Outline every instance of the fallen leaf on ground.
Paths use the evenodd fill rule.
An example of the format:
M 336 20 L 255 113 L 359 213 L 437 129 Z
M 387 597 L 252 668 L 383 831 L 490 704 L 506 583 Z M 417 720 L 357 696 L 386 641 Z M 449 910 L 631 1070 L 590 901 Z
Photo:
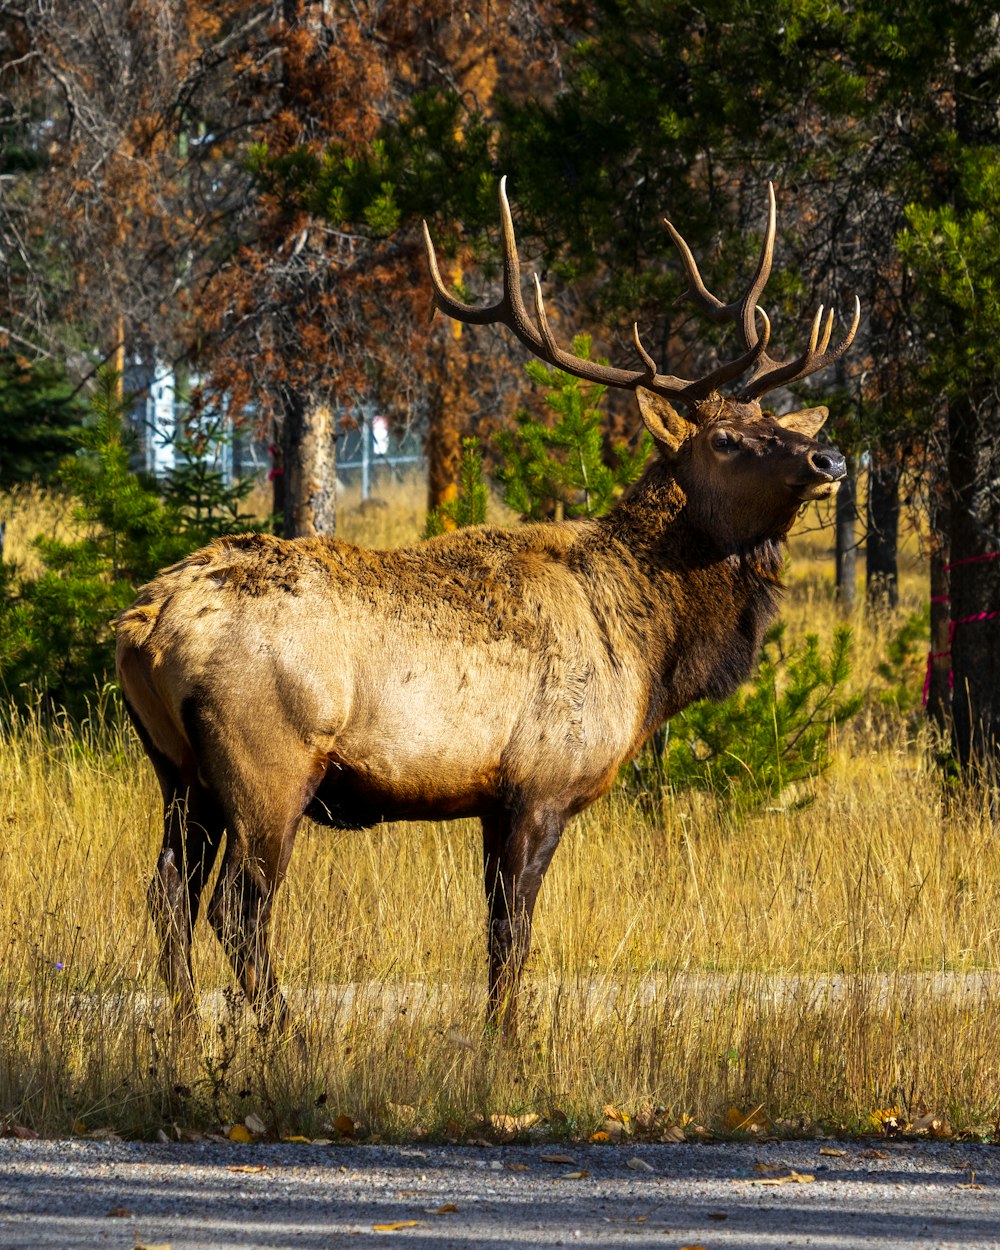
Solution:
M 673 1125 L 666 1129 L 660 1138 L 660 1142 L 673 1143 L 681 1143 L 686 1141 L 686 1135 L 683 1129 L 680 1125 Z
M 244 1123 L 247 1129 L 255 1135 L 264 1135 L 267 1131 L 267 1126 L 261 1118 L 254 1113 L 250 1113 L 245 1118 Z
M 886 1152 L 875 1148 L 871 1148 L 860 1152 L 859 1157 L 864 1159 L 887 1160 L 891 1156 Z
M 815 1181 L 815 1176 L 811 1174 L 801 1173 L 793 1170 L 784 1176 L 762 1179 L 750 1182 L 751 1183 L 766 1186 L 776 1186 L 791 1183 L 809 1183 Z
M 351 1117 L 345 1114 L 338 1114 L 333 1122 L 333 1126 L 337 1132 L 345 1136 L 352 1136 L 355 1132 L 355 1122 Z
M 373 1224 L 374 1231 L 396 1231 L 407 1228 L 422 1226 L 422 1222 L 415 1220 L 406 1220 L 387 1223 Z
M 708 1218 L 714 1221 L 720 1222 L 728 1219 L 728 1213 L 724 1212 L 708 1212 Z
M 934 1113 L 927 1113 L 917 1117 L 910 1126 L 909 1131 L 916 1134 L 926 1134 L 937 1137 L 951 1137 L 952 1129 L 950 1124 L 945 1117 Z
M 846 1150 L 829 1146 L 821 1146 L 817 1152 L 821 1155 L 835 1157 L 845 1157 L 848 1153 Z
M 437 1208 L 427 1209 L 427 1213 L 439 1216 L 452 1213 L 457 1213 L 459 1209 L 456 1204 L 448 1202 L 443 1204 Z
M 243 1124 L 234 1124 L 230 1129 L 228 1135 L 229 1140 L 234 1142 L 246 1144 L 250 1143 L 254 1140 L 253 1135 L 247 1127 Z
M 652 1173 L 654 1169 L 648 1162 L 638 1157 L 633 1157 L 628 1160 L 626 1166 L 635 1171 Z
M 530 1170 L 528 1165 L 521 1163 L 508 1163 L 506 1166 L 508 1170 L 515 1172 L 526 1172 Z
M 603 1130 L 599 1130 L 591 1134 L 589 1141 L 596 1143 L 605 1143 L 610 1141 L 610 1136 L 608 1132 Z
M 735 1106 L 730 1107 L 724 1118 L 725 1127 L 729 1132 L 740 1131 L 758 1131 L 769 1126 L 769 1120 L 763 1109 L 763 1103 L 749 1111 L 745 1111 Z
M 135 1245 L 134 1250 L 171 1250 L 171 1243 L 159 1243 L 155 1244 L 149 1243 L 143 1243 L 137 1242 Z
M 540 1155 L 540 1161 L 553 1164 L 563 1164 L 570 1165 L 576 1162 L 573 1156 L 563 1153 L 548 1153 Z
M 314 1144 L 312 1139 L 308 1137 L 300 1135 L 289 1135 L 281 1137 L 281 1141 L 286 1143 L 303 1144 Z
M 895 1136 L 904 1130 L 907 1124 L 907 1118 L 899 1106 L 877 1109 L 872 1113 L 870 1120 L 872 1127 L 882 1130 L 886 1136 Z
M 266 1165 L 260 1164 L 253 1165 L 246 1164 L 242 1165 L 230 1165 L 226 1167 L 228 1171 L 234 1173 L 262 1173 L 267 1170 Z
M 113 1218 L 125 1218 L 131 1216 L 131 1210 L 122 1205 L 118 1205 L 106 1212 L 106 1217 Z
M 981 1190 L 983 1186 L 975 1182 L 975 1171 L 970 1169 L 970 1178 L 969 1182 L 959 1184 L 957 1188 L 961 1190 Z
M 571 1180 L 577 1180 L 589 1177 L 590 1171 L 582 1170 L 566 1173 L 561 1175 L 560 1179 Z
M 630 1118 L 628 1114 L 615 1107 L 614 1105 L 609 1104 L 604 1107 L 604 1114 L 607 1119 L 625 1124 L 629 1122 Z

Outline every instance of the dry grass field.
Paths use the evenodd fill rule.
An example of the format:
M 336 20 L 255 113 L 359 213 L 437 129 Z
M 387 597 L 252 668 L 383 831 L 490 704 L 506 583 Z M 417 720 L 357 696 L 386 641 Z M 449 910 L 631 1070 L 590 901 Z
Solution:
M 506 1047 L 483 1035 L 485 951 L 479 838 L 472 823 L 387 826 L 362 834 L 303 828 L 277 913 L 278 964 L 303 1028 L 293 1043 L 259 1037 L 203 920 L 194 939 L 204 1021 L 186 1032 L 172 1027 L 157 977 L 144 897 L 160 836 L 159 797 L 151 769 L 110 701 L 82 730 L 25 717 L 6 722 L 0 752 L 0 1120 L 50 1132 L 107 1130 L 143 1135 L 218 1128 L 256 1114 L 275 1133 L 335 1137 L 339 1129 L 388 1136 L 480 1137 L 526 1127 L 534 1115 L 552 1135 L 633 1130 L 653 1135 L 870 1131 L 885 1117 L 990 1135 L 1000 1106 L 1000 1010 L 994 969 L 1000 966 L 1000 851 L 988 809 L 976 795 L 946 790 L 923 730 L 880 712 L 874 700 L 838 737 L 834 762 L 809 803 L 780 805 L 739 820 L 704 794 L 666 794 L 640 806 L 618 790 L 571 825 L 542 888 L 520 1038 Z M 831 594 L 830 531 L 810 529 L 794 542 L 785 617 L 792 637 L 812 630 L 829 639 L 839 618 Z M 417 487 L 398 503 L 343 506 L 342 535 L 387 546 L 417 536 L 423 520 Z M 868 690 L 894 621 L 871 622 L 857 609 L 854 684 Z M 901 621 L 927 595 L 918 551 L 910 540 L 902 585 Z M 8 556 L 33 522 L 23 497 L 8 528 Z M 64 523 L 45 499 L 34 499 L 38 524 Z

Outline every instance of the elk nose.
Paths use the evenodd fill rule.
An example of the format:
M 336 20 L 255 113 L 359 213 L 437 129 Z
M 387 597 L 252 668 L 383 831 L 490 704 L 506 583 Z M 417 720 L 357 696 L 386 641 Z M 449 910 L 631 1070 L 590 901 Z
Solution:
M 844 455 L 831 448 L 824 448 L 810 453 L 809 460 L 812 467 L 817 471 L 827 476 L 832 480 L 838 481 L 846 477 L 846 461 Z

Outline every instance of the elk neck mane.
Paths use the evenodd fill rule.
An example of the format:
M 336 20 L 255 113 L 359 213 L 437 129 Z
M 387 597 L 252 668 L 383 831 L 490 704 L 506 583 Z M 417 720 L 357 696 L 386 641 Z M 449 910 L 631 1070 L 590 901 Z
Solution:
M 727 697 L 750 675 L 766 630 L 776 614 L 781 593 L 787 530 L 726 551 L 690 520 L 685 494 L 668 462 L 658 455 L 635 484 L 596 526 L 603 537 L 592 559 L 595 574 L 592 601 L 596 615 L 602 602 L 613 596 L 618 627 L 634 634 L 634 645 L 651 658 L 658 680 L 651 689 L 646 734 L 694 699 Z M 604 547 L 615 549 L 618 576 L 604 581 L 609 568 L 601 553 Z

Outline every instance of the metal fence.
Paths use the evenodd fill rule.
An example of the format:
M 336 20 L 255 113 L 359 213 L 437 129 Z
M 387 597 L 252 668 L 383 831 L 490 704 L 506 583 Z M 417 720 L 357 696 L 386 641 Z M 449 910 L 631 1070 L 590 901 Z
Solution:
M 177 466 L 179 433 L 187 416 L 187 404 L 179 393 L 176 378 L 171 368 L 134 360 L 126 371 L 125 388 L 135 396 L 127 418 L 134 435 L 133 468 L 163 478 Z M 337 433 L 337 478 L 346 483 L 360 482 L 361 499 L 370 498 L 376 476 L 387 474 L 398 479 L 406 469 L 426 463 L 421 433 L 414 427 L 400 433 L 391 431 L 385 418 L 368 406 L 353 414 L 353 420 Z M 210 467 L 221 474 L 225 482 L 265 475 L 273 468 L 273 450 L 268 440 L 255 436 L 252 419 L 244 426 L 234 428 L 230 419 L 205 418 L 216 425 L 217 439 L 207 447 Z

